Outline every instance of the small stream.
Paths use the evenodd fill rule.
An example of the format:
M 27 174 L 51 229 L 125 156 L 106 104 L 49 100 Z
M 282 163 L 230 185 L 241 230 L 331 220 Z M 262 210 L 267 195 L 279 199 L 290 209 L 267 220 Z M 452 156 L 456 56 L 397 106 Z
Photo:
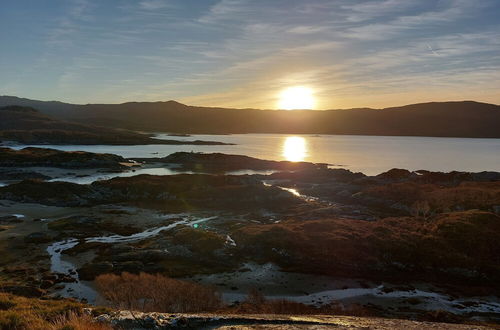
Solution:
M 293 188 L 284 187 L 277 185 L 275 185 L 265 181 L 261 181 L 264 185 L 269 187 L 272 186 L 276 187 L 293 195 L 305 201 L 306 202 L 317 202 L 327 206 L 336 206 L 336 204 L 326 200 L 320 199 L 320 198 L 300 193 L 297 189 Z
M 47 251 L 50 256 L 51 272 L 65 274 L 71 276 L 75 281 L 71 283 L 63 283 L 64 287 L 55 293 L 65 297 L 74 297 L 78 299 L 85 299 L 90 303 L 94 303 L 98 295 L 89 282 L 80 280 L 76 270 L 77 266 L 69 256 L 62 256 L 63 252 L 78 245 L 82 241 L 74 238 L 70 238 L 63 241 L 55 242 L 47 247 Z M 158 235 L 160 232 L 172 229 L 179 225 L 194 225 L 217 218 L 216 216 L 193 220 L 184 217 L 184 219 L 165 226 L 148 229 L 142 232 L 127 236 L 117 235 L 93 237 L 85 238 L 83 242 L 88 243 L 95 242 L 112 244 L 117 243 L 129 242 L 141 240 Z
M 298 190 L 291 188 L 284 187 L 272 184 L 266 181 L 262 181 L 263 185 L 267 187 L 276 187 L 284 191 L 288 192 L 297 197 L 305 201 L 309 202 L 313 202 L 318 200 L 318 198 L 312 196 L 304 195 L 298 192 Z

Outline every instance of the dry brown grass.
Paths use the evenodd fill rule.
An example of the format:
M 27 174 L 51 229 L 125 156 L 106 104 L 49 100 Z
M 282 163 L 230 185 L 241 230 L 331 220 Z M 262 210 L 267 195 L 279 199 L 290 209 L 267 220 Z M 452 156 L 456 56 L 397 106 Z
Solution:
M 142 273 L 138 275 L 127 273 L 122 273 L 121 275 L 107 274 L 98 276 L 95 280 L 96 286 L 103 297 L 113 306 L 111 307 L 149 312 L 153 311 L 158 312 L 204 312 L 218 310 L 222 305 L 221 295 L 214 289 L 210 287 L 205 287 L 194 283 L 172 279 L 158 274 L 154 275 Z
M 68 315 L 62 316 L 58 318 L 51 324 L 45 329 L 50 330 L 110 330 L 114 328 L 111 325 L 95 321 L 90 315 L 81 314 L 73 313 L 69 313 Z
M 456 186 L 448 187 L 432 184 L 426 184 L 410 182 L 397 183 L 377 186 L 368 188 L 364 191 L 365 194 L 379 199 L 392 201 L 404 204 L 411 208 L 413 214 L 415 211 L 415 205 L 419 211 L 438 213 L 453 211 L 457 209 L 462 210 L 476 209 L 487 210 L 491 209 L 491 207 L 500 203 L 500 182 L 463 182 Z
M 91 317 L 82 313 L 82 309 L 84 305 L 68 300 L 47 300 L 33 299 L 2 293 L 0 293 L 0 329 L 5 330 L 88 330 L 108 330 L 113 329 L 111 326 L 94 322 Z

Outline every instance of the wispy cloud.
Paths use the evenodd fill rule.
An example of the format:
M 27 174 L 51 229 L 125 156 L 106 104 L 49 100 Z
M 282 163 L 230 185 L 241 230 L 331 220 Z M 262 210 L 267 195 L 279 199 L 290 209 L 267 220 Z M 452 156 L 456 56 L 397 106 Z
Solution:
M 350 22 L 361 22 L 366 21 L 383 16 L 389 17 L 406 12 L 407 10 L 418 6 L 418 2 L 395 0 L 373 0 L 375 1 L 363 2 L 355 2 L 340 6 L 346 13 L 345 19 Z
M 388 21 L 369 23 L 353 27 L 348 29 L 345 34 L 345 37 L 366 40 L 385 40 L 393 38 L 399 35 L 405 35 L 412 31 L 438 29 L 443 27 L 447 24 L 455 21 L 467 16 L 473 15 L 478 9 L 478 5 L 469 1 L 457 0 L 450 0 L 447 4 L 437 9 L 422 8 L 419 12 L 411 15 L 403 14 L 397 15 Z M 387 0 L 379 4 L 383 7 L 392 2 L 391 0 Z M 371 7 L 376 4 L 362 5 Z M 393 4 L 389 7 L 393 8 Z
M 2 85 L 31 96 L 32 90 L 56 100 L 62 92 L 68 101 L 81 102 L 176 99 L 201 105 L 274 108 L 280 89 L 293 85 L 306 85 L 314 88 L 320 108 L 398 104 L 405 100 L 419 100 L 427 94 L 437 98 L 452 98 L 460 95 L 488 97 L 490 102 L 495 98 L 500 102 L 500 92 L 492 90 L 492 86 L 498 87 L 498 78 L 494 77 L 500 70 L 500 23 L 493 14 L 500 9 L 500 4 L 495 0 L 472 1 L 468 0 L 412 1 L 388 0 L 274 0 L 218 0 L 196 1 L 172 0 L 125 0 L 121 1 L 69 0 L 49 8 L 45 15 L 36 16 L 32 30 L 41 35 L 37 54 L 22 63 L 15 57 L 2 54 L 5 63 L 20 70 L 1 71 L 7 82 Z M 23 40 L 23 30 L 18 28 L 16 40 Z
M 139 2 L 139 6 L 141 9 L 150 10 L 157 10 L 169 7 L 171 6 L 171 4 L 169 0 L 143 0 Z
M 54 27 L 49 30 L 46 40 L 49 46 L 57 46 L 62 47 L 71 45 L 75 42 L 74 34 L 80 31 L 80 28 L 83 23 L 88 24 L 92 19 L 90 12 L 93 6 L 90 0 L 68 0 L 68 6 L 64 15 L 58 18 Z
M 220 0 L 210 7 L 208 11 L 198 18 L 198 22 L 203 23 L 207 23 L 211 24 L 216 23 L 220 21 L 231 20 L 237 20 L 239 15 L 245 12 L 250 14 L 249 10 L 253 7 L 247 5 L 247 0 Z

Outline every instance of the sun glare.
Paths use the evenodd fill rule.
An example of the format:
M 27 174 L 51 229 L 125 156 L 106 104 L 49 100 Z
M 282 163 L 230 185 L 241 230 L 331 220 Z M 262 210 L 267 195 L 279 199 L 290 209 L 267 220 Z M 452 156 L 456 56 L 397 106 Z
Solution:
M 284 90 L 280 94 L 279 101 L 278 105 L 279 109 L 291 110 L 298 109 L 313 109 L 315 102 L 313 92 L 311 88 L 300 86 L 296 86 L 294 87 L 290 87 Z
M 285 139 L 283 146 L 283 155 L 286 160 L 295 162 L 300 161 L 304 161 L 307 151 L 306 141 L 303 137 L 291 136 Z

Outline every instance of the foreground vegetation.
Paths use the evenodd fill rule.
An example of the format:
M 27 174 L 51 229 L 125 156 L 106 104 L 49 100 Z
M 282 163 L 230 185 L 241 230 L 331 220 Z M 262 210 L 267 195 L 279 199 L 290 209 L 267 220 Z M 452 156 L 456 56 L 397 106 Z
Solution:
M 107 274 L 98 276 L 95 280 L 96 285 L 103 297 L 117 309 L 138 310 L 148 312 L 207 312 L 221 309 L 222 305 L 222 300 L 220 294 L 215 291 L 215 289 L 184 281 L 177 280 L 165 277 L 157 274 L 153 275 L 142 273 L 136 275 L 128 273 L 123 273 L 119 275 Z
M 106 299 L 107 306 L 119 310 L 129 310 L 139 312 L 186 313 L 210 313 L 221 315 L 266 314 L 303 315 L 342 315 L 370 317 L 379 317 L 384 315 L 380 311 L 357 304 L 352 304 L 347 306 L 334 301 L 321 307 L 308 305 L 284 299 L 266 299 L 258 289 L 251 289 L 244 300 L 235 304 L 228 305 L 222 301 L 221 295 L 215 288 L 201 285 L 188 281 L 172 279 L 158 274 L 154 275 L 142 273 L 138 274 L 123 273 L 119 275 L 107 274 L 98 276 L 95 281 L 100 294 Z M 467 319 L 442 310 L 422 312 L 416 318 L 421 321 L 461 323 L 468 323 Z
M 174 279 L 157 274 L 153 275 L 144 273 L 134 274 L 124 272 L 119 275 L 111 274 L 104 274 L 97 277 L 95 282 L 99 292 L 109 306 L 118 309 L 132 310 L 144 312 L 185 313 L 213 312 L 243 314 L 311 314 L 341 312 L 333 306 L 318 308 L 282 299 L 274 300 L 267 300 L 262 293 L 255 289 L 251 290 L 245 300 L 238 304 L 231 306 L 223 303 L 221 294 L 215 288 L 181 280 Z
M 370 317 L 381 316 L 372 310 L 359 306 L 351 306 L 347 309 L 334 303 L 320 307 L 315 307 L 282 299 L 268 300 L 257 290 L 251 290 L 245 300 L 238 304 L 229 306 L 222 302 L 220 294 L 215 289 L 184 281 L 173 279 L 159 275 L 123 273 L 119 275 L 109 274 L 100 276 L 95 280 L 100 292 L 106 299 L 106 305 L 112 307 L 94 307 L 90 310 L 86 305 L 67 299 L 28 298 L 0 292 L 0 330 L 106 330 L 127 328 L 142 329 L 150 328 L 162 324 L 167 328 L 174 328 L 186 326 L 190 324 L 200 325 L 229 317 L 227 322 L 240 322 L 244 324 L 258 323 L 263 324 L 302 324 L 328 322 L 328 316 L 348 315 L 367 318 L 339 319 L 340 324 L 371 323 L 373 327 L 388 322 L 392 325 L 379 328 L 391 328 L 402 325 L 396 321 L 392 321 Z M 435 311 L 421 314 L 418 319 L 422 321 L 462 323 L 467 323 L 467 320 L 443 311 Z M 142 313 L 147 311 L 162 312 L 164 316 Z M 294 315 L 294 319 L 283 319 L 278 315 Z M 122 316 L 125 311 L 132 316 L 132 320 L 128 320 Z M 454 326 L 436 325 L 443 329 L 455 329 Z M 303 318 L 299 315 L 316 315 L 311 319 Z M 190 313 L 189 315 L 175 315 L 175 313 Z M 253 315 L 246 320 L 246 314 Z M 266 316 L 256 317 L 258 313 Z M 472 322 L 471 325 L 482 323 Z M 191 313 L 203 313 L 199 315 Z
M 70 300 L 44 300 L 33 298 L 27 298 L 4 293 L 0 293 L 0 329 L 5 330 L 90 330 L 107 330 L 113 328 L 109 325 L 96 322 L 91 315 L 84 313 L 84 305 Z

